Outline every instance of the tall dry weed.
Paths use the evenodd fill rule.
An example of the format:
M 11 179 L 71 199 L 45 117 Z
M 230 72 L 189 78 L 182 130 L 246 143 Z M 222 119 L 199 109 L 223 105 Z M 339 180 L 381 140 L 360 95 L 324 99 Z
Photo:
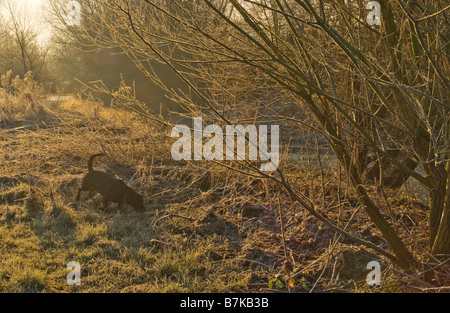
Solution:
M 44 89 L 39 83 L 34 80 L 32 72 L 30 71 L 22 78 L 18 76 L 18 75 L 12 78 L 12 71 L 10 70 L 1 76 L 0 80 L 1 84 L 0 89 L 0 123 L 4 125 L 12 124 L 16 121 L 23 120 L 36 122 L 41 121 L 49 121 L 50 115 L 43 105 L 44 93 Z

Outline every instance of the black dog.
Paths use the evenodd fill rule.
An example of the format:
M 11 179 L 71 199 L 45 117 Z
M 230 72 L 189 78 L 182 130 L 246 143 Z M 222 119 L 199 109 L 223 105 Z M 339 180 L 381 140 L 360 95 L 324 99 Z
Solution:
M 141 212 L 145 210 L 142 197 L 138 193 L 128 186 L 126 185 L 124 181 L 117 179 L 106 173 L 94 170 L 92 164 L 95 157 L 100 156 L 105 154 L 96 154 L 91 156 L 88 162 L 88 168 L 89 172 L 85 175 L 82 181 L 82 185 L 79 189 L 76 199 L 77 202 L 80 197 L 81 191 L 97 190 L 103 197 L 103 204 L 105 208 L 109 202 L 118 203 L 120 208 L 125 204 L 125 205 L 129 204 L 137 211 Z

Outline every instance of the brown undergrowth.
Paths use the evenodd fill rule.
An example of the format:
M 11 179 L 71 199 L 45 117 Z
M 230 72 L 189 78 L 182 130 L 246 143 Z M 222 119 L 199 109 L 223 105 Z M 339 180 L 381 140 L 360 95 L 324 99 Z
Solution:
M 0 291 L 7 292 L 247 292 L 447 292 L 449 267 L 432 260 L 426 252 L 427 207 L 411 186 L 395 192 L 388 191 L 376 199 L 386 215 L 418 257 L 417 267 L 407 274 L 371 251 L 342 238 L 321 224 L 290 199 L 285 192 L 268 180 L 255 179 L 210 162 L 175 162 L 170 155 L 171 140 L 169 130 L 153 124 L 119 108 L 104 108 L 98 102 L 76 99 L 54 104 L 37 99 L 34 108 L 40 114 L 25 117 L 8 105 L 17 98 L 11 98 L 2 103 L 4 120 L 0 129 Z M 356 235 L 387 249 L 387 245 L 360 206 L 346 179 L 336 167 L 320 168 L 320 163 L 311 163 L 312 155 L 308 164 L 293 167 L 292 160 L 282 159 L 282 167 L 292 185 L 303 193 L 334 223 Z M 86 168 L 88 156 L 101 151 L 108 156 L 97 160 L 93 166 L 117 176 L 144 195 L 146 211 L 138 214 L 132 208 L 120 211 L 114 205 L 102 210 L 100 196 L 84 196 L 82 201 L 75 203 L 74 198 Z M 365 280 L 369 271 L 366 267 L 369 261 L 379 261 L 382 270 L 380 286 L 368 286 Z M 69 286 L 66 281 L 69 261 L 78 261 L 81 266 L 81 286 Z

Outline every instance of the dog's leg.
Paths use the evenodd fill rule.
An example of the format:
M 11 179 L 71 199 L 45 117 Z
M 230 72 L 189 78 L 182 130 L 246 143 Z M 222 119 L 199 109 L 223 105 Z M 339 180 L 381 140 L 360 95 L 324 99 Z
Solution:
M 107 210 L 105 209 L 107 209 L 107 204 L 108 206 L 109 201 L 107 197 L 103 197 L 103 209 Z
M 128 205 L 127 200 L 128 191 L 125 191 L 124 195 L 123 196 L 121 204 L 120 202 L 120 207 L 121 209 L 125 207 L 125 209 Z
M 76 201 L 79 201 L 81 192 L 82 190 L 82 188 L 79 188 L 76 198 Z
M 82 191 L 91 191 L 92 189 L 82 185 L 79 189 L 76 197 L 76 201 L 79 201 L 81 194 Z

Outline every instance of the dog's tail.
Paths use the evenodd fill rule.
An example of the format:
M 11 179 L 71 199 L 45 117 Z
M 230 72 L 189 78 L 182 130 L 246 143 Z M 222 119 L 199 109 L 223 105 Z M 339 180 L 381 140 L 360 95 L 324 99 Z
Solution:
M 92 166 L 94 158 L 98 156 L 104 155 L 106 154 L 97 154 L 90 156 L 88 163 L 88 169 L 89 171 L 93 171 L 93 166 Z

